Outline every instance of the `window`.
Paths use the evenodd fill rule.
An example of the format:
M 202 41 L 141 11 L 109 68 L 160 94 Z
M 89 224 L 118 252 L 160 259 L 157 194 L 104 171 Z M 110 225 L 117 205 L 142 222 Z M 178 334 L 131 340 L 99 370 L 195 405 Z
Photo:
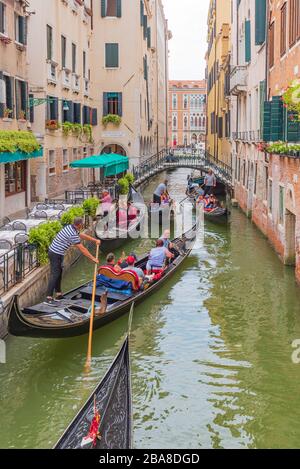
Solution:
M 284 3 L 284 4 L 281 9 L 281 22 L 280 41 L 280 53 L 282 57 L 286 52 L 286 37 L 287 13 L 287 3 Z
M 4 3 L 0 2 L 0 33 L 5 34 L 6 30 L 6 6 Z
M 61 56 L 62 68 L 66 68 L 66 58 L 67 46 L 67 42 L 66 37 L 62 36 L 61 37 Z
M 25 17 L 17 14 L 15 14 L 15 41 L 19 43 L 25 45 L 27 41 L 25 40 L 27 39 L 26 36 L 27 36 L 26 31 L 27 27 L 26 26 L 26 21 L 27 21 Z
M 186 94 L 184 97 L 184 109 L 188 109 L 188 97 Z
M 122 15 L 122 5 L 121 0 L 101 0 L 101 13 L 102 17 L 116 17 L 120 18 Z
M 106 43 L 105 46 L 105 67 L 108 68 L 118 68 L 119 66 L 119 44 L 117 43 Z
M 122 93 L 114 93 L 110 92 L 112 93 L 104 93 L 103 104 L 103 115 L 105 116 L 109 114 L 117 115 L 122 116 Z
M 68 149 L 63 149 L 63 160 L 62 158 L 63 170 L 65 172 L 67 172 L 69 168 L 69 162 Z
M 47 60 L 52 60 L 53 58 L 53 29 L 51 26 L 47 25 Z
M 243 179 L 243 186 L 245 186 L 246 182 L 246 162 L 247 161 L 243 160 L 243 167 L 242 171 Z
M 73 148 L 73 162 L 77 160 L 78 158 L 78 152 L 77 148 Z
M 177 117 L 175 116 L 173 116 L 173 121 L 172 126 L 173 124 L 173 130 L 176 130 L 177 128 Z
M 72 44 L 72 73 L 76 73 L 76 65 L 77 67 L 76 60 L 76 56 L 77 50 L 75 49 L 77 49 L 75 44 L 73 42 Z
M 20 161 L 20 162 L 5 164 L 5 193 L 6 197 L 19 193 L 26 191 L 26 161 Z
M 279 186 L 279 223 L 282 224 L 283 224 L 284 220 L 284 188 L 283 186 Z
M 83 77 L 86 78 L 86 74 L 87 68 L 86 66 L 87 64 L 86 57 L 87 59 L 86 53 L 87 52 L 83 51 Z
M 269 180 L 268 189 L 268 206 L 270 213 L 272 213 L 273 207 L 273 184 L 272 180 Z
M 58 99 L 55 97 L 48 96 L 47 109 L 47 120 L 58 120 Z
M 177 96 L 178 95 L 174 94 L 173 93 L 172 104 L 173 109 L 177 109 Z
M 28 98 L 27 100 L 28 92 L 28 85 L 26 82 L 19 80 L 15 80 L 16 96 L 16 118 L 19 119 L 26 119 L 27 115 L 27 108 Z
M 290 0 L 289 17 L 289 46 L 292 47 L 296 42 L 296 41 L 299 37 L 299 0 Z
M 258 163 L 255 163 L 255 167 L 254 170 L 255 168 L 254 183 L 254 195 L 258 194 L 257 193 L 257 187 L 258 171 Z
M 81 104 L 79 103 L 73 103 L 73 123 L 81 124 Z
M 49 175 L 55 175 L 56 173 L 55 156 L 55 150 L 49 150 L 48 153 L 48 161 L 49 171 Z
M 8 116 L 6 117 L 13 118 L 14 116 L 14 78 L 6 75 L 3 75 L 4 84 L 5 88 L 5 98 L 4 109 L 8 110 L 10 111 Z
M 275 22 L 274 22 L 270 25 L 269 34 L 269 65 L 271 69 L 274 65 L 274 55 L 275 49 L 274 51 L 275 43 Z

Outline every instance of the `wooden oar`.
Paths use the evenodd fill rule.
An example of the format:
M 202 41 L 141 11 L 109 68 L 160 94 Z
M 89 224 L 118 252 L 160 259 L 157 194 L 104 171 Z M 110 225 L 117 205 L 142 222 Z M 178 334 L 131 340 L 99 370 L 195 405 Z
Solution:
M 85 371 L 89 373 L 91 365 L 92 350 L 93 328 L 94 328 L 95 306 L 96 289 L 97 277 L 98 264 L 95 264 L 94 273 L 93 287 L 92 296 L 91 310 L 90 323 L 89 337 L 88 346 L 87 358 L 85 366 Z M 96 252 L 96 257 L 98 260 L 99 252 L 99 245 L 97 245 Z

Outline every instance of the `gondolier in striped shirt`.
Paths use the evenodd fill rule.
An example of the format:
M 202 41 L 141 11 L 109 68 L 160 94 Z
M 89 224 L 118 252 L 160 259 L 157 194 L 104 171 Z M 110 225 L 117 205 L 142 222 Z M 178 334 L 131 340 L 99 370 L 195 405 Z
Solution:
M 101 245 L 100 241 L 82 232 L 84 226 L 84 222 L 82 218 L 76 218 L 72 225 L 65 226 L 57 235 L 50 246 L 49 251 L 50 269 L 51 269 L 48 287 L 46 303 L 52 305 L 63 298 L 61 286 L 64 257 L 68 249 L 73 246 L 77 248 L 82 254 L 93 262 L 98 264 L 99 260 L 92 255 L 89 251 L 82 243 L 83 240 L 93 242 L 97 245 Z M 56 292 L 56 299 L 54 299 L 54 292 Z

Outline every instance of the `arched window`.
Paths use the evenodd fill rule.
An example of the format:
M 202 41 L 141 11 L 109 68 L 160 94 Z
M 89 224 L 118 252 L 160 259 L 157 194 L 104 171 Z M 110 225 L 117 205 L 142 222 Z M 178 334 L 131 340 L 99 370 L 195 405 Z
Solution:
M 191 124 L 191 128 L 195 127 L 194 126 L 194 118 L 192 115 L 190 120 Z
M 184 109 L 188 109 L 188 96 L 186 95 L 184 95 Z
M 173 129 L 177 129 L 177 120 L 176 116 L 173 116 Z
M 173 105 L 173 109 L 177 109 L 177 95 L 175 94 L 173 94 L 173 98 L 172 101 Z
M 188 126 L 188 120 L 187 116 L 184 116 L 184 129 L 186 130 Z

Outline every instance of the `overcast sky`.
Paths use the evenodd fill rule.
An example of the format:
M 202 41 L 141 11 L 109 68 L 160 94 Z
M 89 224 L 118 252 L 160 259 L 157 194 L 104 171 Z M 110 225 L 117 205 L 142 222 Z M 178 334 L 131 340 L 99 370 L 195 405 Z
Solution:
M 205 55 L 207 48 L 207 17 L 209 4 L 209 0 L 163 0 L 166 16 L 169 22 L 169 28 L 173 34 L 173 39 L 169 42 L 170 56 L 170 79 L 188 80 L 203 79 L 205 75 Z

